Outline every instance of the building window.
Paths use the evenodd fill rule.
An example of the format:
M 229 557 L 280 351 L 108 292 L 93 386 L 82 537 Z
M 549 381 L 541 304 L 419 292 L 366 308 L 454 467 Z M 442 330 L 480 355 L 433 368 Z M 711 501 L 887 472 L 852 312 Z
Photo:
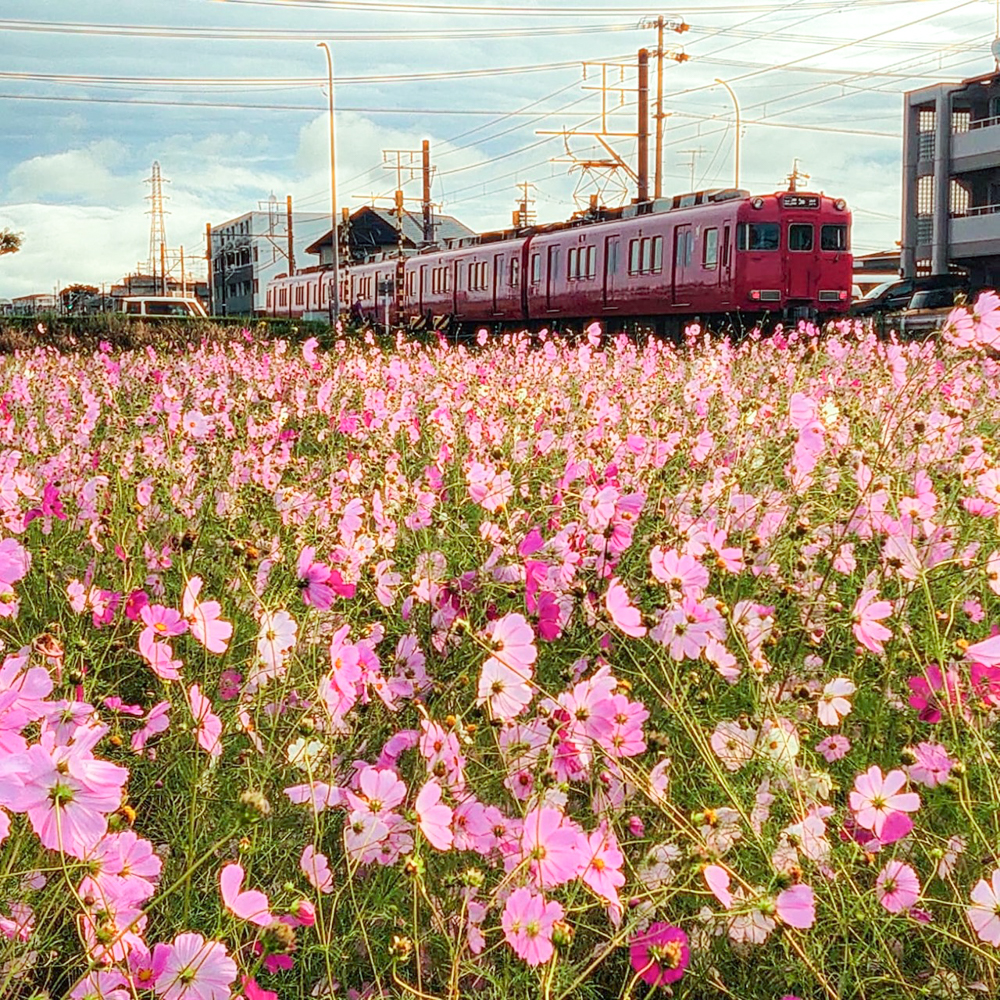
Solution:
M 934 132 L 936 128 L 936 109 L 932 108 L 921 108 L 918 114 L 918 132 L 923 133 Z
M 921 277 L 928 276 L 931 274 L 932 266 L 932 261 L 929 259 L 924 259 L 916 261 L 916 276 Z
M 931 174 L 919 177 L 917 184 L 917 214 L 923 216 L 931 216 L 934 212 L 934 178 Z
M 705 231 L 703 246 L 703 267 L 706 269 L 716 269 L 718 261 L 718 228 L 710 228 Z
M 971 111 L 968 109 L 953 109 L 952 114 L 952 134 L 959 134 L 970 131 L 971 117 Z
M 950 201 L 949 212 L 952 217 L 968 215 L 970 204 L 970 190 L 961 182 L 952 178 L 950 185 Z

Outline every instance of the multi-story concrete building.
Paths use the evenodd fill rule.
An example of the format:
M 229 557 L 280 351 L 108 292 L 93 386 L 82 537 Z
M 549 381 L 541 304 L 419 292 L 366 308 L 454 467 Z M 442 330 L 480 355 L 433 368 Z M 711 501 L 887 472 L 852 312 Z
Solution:
M 1000 70 L 956 84 L 941 84 L 905 94 L 903 186 L 903 217 L 901 266 L 904 277 L 960 271 L 968 272 L 972 287 L 1000 285 Z
M 208 232 L 211 260 L 210 277 L 213 315 L 253 315 L 265 311 L 267 283 L 274 277 L 315 263 L 306 253 L 306 248 L 329 229 L 329 213 L 293 213 L 291 218 L 293 268 L 289 260 L 288 217 L 285 206 L 273 200 L 268 210 L 250 212 L 216 226 L 210 226 Z

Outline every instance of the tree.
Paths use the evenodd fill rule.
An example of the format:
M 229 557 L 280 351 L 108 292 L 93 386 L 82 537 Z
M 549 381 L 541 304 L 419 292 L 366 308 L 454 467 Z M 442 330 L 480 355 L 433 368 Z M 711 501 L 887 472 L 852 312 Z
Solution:
M 17 252 L 21 247 L 23 239 L 23 233 L 18 233 L 5 228 L 0 231 L 0 255 Z

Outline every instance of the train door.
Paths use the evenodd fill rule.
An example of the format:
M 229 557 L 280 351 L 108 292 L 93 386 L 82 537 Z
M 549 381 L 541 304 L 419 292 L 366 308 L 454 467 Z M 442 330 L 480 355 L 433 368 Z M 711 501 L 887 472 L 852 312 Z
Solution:
M 692 225 L 678 225 L 674 231 L 674 247 L 672 267 L 672 299 L 675 306 L 682 306 L 690 304 L 692 291 L 692 263 L 694 243 L 694 237 Z
M 492 305 L 492 312 L 496 315 L 499 311 L 498 296 L 502 287 L 502 283 L 504 275 L 504 254 L 495 254 L 493 261 Z
M 560 251 L 559 246 L 549 246 L 548 252 L 546 283 L 546 307 L 548 311 L 554 311 L 557 307 Z
M 804 299 L 814 298 L 814 274 L 816 266 L 815 225 L 810 222 L 791 222 L 788 226 L 786 265 L 788 270 L 786 287 L 789 300 Z
M 424 301 L 425 287 L 427 275 L 427 265 L 421 265 L 419 269 L 417 296 L 417 311 L 421 318 L 424 314 Z
M 620 255 L 620 239 L 618 235 L 605 237 L 604 254 L 603 302 L 605 309 L 615 309 L 619 308 L 616 301 L 617 279 Z

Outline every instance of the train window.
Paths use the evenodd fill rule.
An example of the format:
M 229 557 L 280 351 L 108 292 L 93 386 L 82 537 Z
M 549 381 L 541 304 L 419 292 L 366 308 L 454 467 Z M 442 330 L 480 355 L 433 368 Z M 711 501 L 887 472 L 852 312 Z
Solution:
M 652 271 L 655 273 L 660 273 L 662 269 L 662 248 L 663 240 L 662 236 L 655 236 L 652 241 Z
M 813 250 L 814 242 L 814 228 L 812 224 L 790 224 L 789 229 L 788 246 L 790 251 L 795 252 L 807 252 Z
M 596 246 L 588 246 L 586 249 L 586 269 L 585 274 L 588 279 L 593 279 L 596 275 Z
M 821 228 L 821 249 L 825 251 L 846 251 L 848 247 L 847 225 L 823 225 Z
M 718 262 L 718 228 L 705 229 L 703 247 L 703 267 L 706 269 L 715 269 Z
M 631 240 L 629 244 L 628 274 L 634 274 L 640 273 L 640 240 Z
M 568 252 L 568 270 L 567 274 L 568 280 L 573 280 L 579 277 L 578 260 L 579 251 L 578 248 L 571 248 Z
M 606 251 L 605 270 L 605 275 L 610 276 L 616 274 L 618 270 L 619 241 L 617 237 L 608 237 L 605 242 Z
M 520 259 L 513 256 L 510 262 L 509 281 L 509 285 L 516 288 L 519 284 L 520 272 Z
M 776 223 L 758 223 L 752 224 L 742 223 L 738 226 L 737 235 L 737 245 L 739 250 L 762 251 L 769 251 L 778 250 L 780 245 L 780 226 Z
M 538 252 L 532 255 L 532 265 L 531 284 L 536 285 L 540 283 L 541 275 L 541 256 Z
M 641 273 L 648 273 L 651 269 L 651 248 L 652 240 L 648 237 L 641 240 L 641 262 L 640 269 Z

